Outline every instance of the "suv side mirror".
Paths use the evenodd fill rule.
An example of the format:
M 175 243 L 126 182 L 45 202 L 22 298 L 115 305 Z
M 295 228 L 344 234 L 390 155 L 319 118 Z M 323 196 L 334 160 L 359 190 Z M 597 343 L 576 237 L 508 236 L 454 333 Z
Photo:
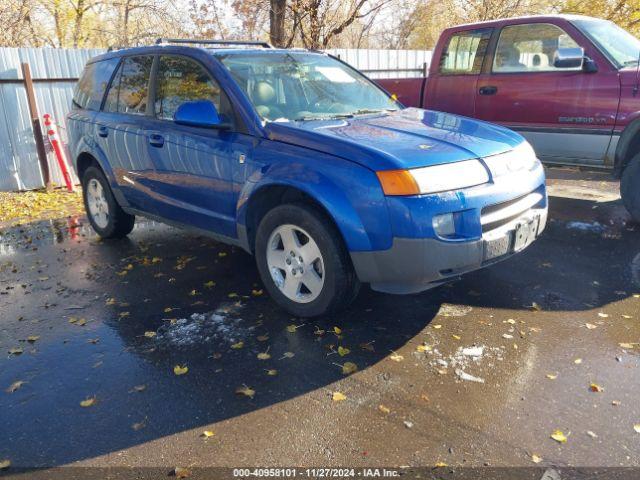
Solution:
M 555 68 L 570 69 L 578 68 L 582 67 L 584 59 L 584 49 L 580 47 L 575 48 L 558 48 L 555 53 L 554 56 L 553 64 Z
M 230 128 L 230 124 L 222 120 L 214 104 L 209 100 L 199 100 L 182 103 L 177 109 L 174 115 L 174 121 L 178 124 L 196 127 L 224 129 Z

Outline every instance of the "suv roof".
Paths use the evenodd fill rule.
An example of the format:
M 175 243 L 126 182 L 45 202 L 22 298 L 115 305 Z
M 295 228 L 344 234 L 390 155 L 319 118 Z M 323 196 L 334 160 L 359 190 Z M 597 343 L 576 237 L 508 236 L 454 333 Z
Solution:
M 145 54 L 158 53 L 166 51 L 187 53 L 190 49 L 195 49 L 209 53 L 244 53 L 248 52 L 257 53 L 279 53 L 292 51 L 324 54 L 324 52 L 299 48 L 276 48 L 267 42 L 253 41 L 202 40 L 158 38 L 153 45 L 120 48 L 116 47 L 110 47 L 106 53 L 97 56 L 90 59 L 87 63 L 91 63 L 125 55 Z

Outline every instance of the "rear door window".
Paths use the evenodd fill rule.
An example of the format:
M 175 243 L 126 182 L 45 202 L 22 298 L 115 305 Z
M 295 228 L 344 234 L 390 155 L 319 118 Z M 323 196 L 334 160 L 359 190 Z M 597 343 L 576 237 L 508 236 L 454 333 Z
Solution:
M 449 38 L 440 60 L 439 70 L 441 74 L 448 75 L 476 75 L 480 73 L 490 37 L 493 29 L 477 29 L 461 32 L 453 35 Z
M 149 90 L 149 81 L 153 60 L 153 56 L 147 55 L 142 56 L 126 57 L 123 61 L 113 81 L 106 99 L 104 109 L 105 111 L 140 115 L 146 114 Z
M 571 69 L 554 67 L 554 58 L 559 48 L 579 48 L 578 44 L 563 30 L 555 25 L 543 23 L 526 24 L 507 26 L 502 29 L 497 46 L 492 70 L 497 73 L 510 72 L 531 72 L 554 71 L 581 70 L 581 66 Z
M 219 85 L 204 68 L 204 67 L 194 60 L 181 56 L 161 55 L 159 61 L 157 77 L 157 84 L 155 104 L 155 115 L 161 119 L 172 120 L 178 107 L 185 102 L 200 100 L 211 100 L 220 114 L 225 115 L 230 119 L 232 117 L 229 104 L 222 93 Z
M 113 73 L 119 61 L 118 57 L 100 61 L 87 64 L 79 80 L 74 89 L 72 105 L 76 108 L 92 110 L 99 110 L 106 89 Z

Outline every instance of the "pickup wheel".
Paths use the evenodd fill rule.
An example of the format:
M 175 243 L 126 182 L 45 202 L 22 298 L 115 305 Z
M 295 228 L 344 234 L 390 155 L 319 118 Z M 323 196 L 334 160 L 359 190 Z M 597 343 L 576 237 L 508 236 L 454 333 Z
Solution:
M 257 266 L 263 282 L 273 299 L 283 308 L 294 315 L 301 317 L 312 317 L 335 312 L 348 306 L 356 297 L 360 286 L 341 236 L 330 220 L 319 210 L 307 204 L 296 203 L 278 206 L 268 212 L 260 222 L 256 236 L 255 251 Z
M 624 170 L 621 178 L 620 187 L 621 197 L 626 208 L 636 222 L 640 222 L 640 153 L 632 158 Z
M 82 180 L 84 206 L 90 223 L 98 235 L 103 238 L 121 238 L 126 236 L 132 231 L 135 221 L 135 216 L 126 213 L 116 201 L 104 173 L 98 168 L 93 166 L 86 169 Z

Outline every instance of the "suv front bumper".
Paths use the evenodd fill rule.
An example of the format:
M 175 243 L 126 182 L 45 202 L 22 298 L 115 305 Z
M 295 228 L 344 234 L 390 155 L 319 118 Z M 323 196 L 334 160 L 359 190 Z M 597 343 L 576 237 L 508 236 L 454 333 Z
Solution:
M 481 238 L 476 240 L 444 241 L 434 238 L 395 238 L 390 249 L 382 251 L 351 252 L 351 258 L 356 272 L 361 282 L 370 284 L 372 289 L 381 292 L 399 294 L 417 293 L 437 286 L 452 280 L 462 274 L 470 272 L 505 259 L 529 246 L 544 230 L 547 220 L 547 205 L 545 200 L 543 208 L 531 208 L 496 228 L 483 233 Z

